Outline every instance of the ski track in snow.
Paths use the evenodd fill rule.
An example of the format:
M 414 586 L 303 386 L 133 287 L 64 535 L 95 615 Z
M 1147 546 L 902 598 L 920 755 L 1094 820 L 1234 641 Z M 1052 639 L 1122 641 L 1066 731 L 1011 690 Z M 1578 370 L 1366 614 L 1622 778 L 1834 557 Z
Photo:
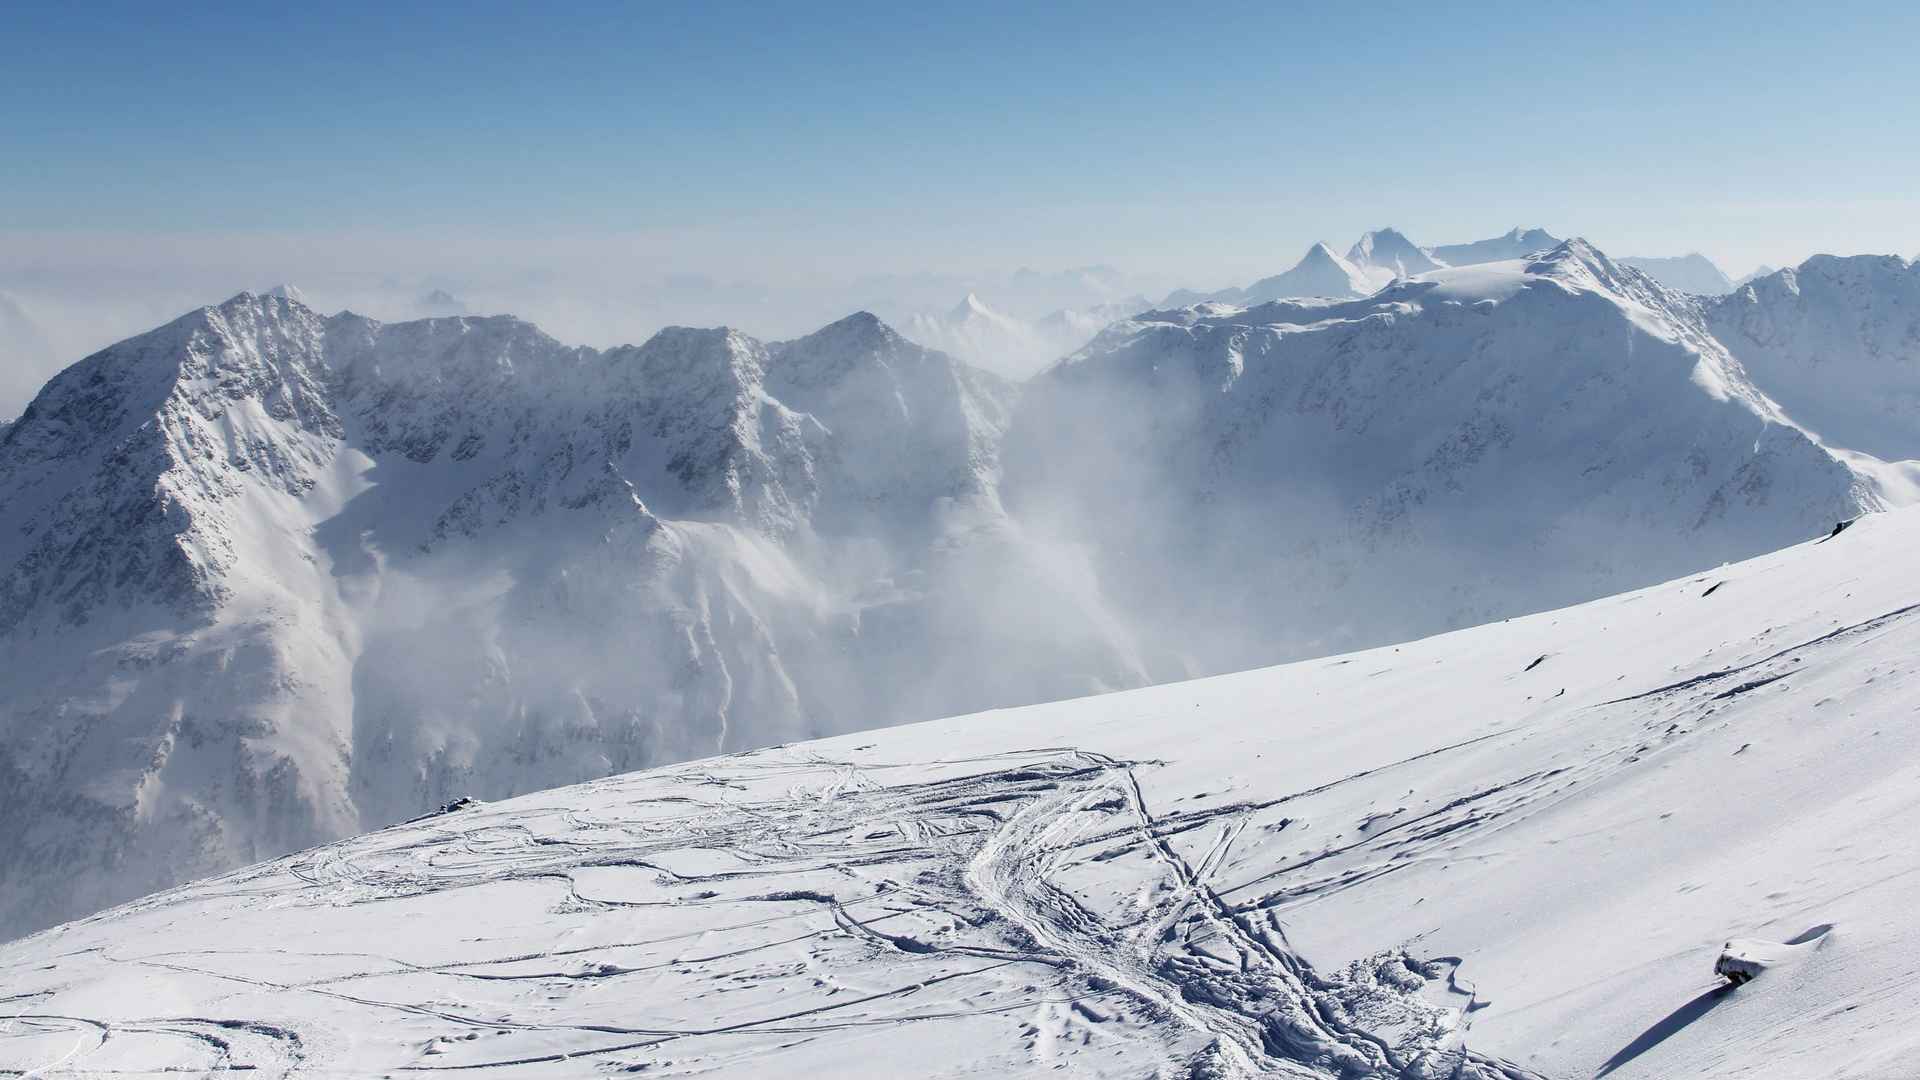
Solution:
M 1210 879 L 1250 814 L 1271 802 L 1155 816 L 1136 764 L 1069 747 L 923 765 L 863 765 L 783 752 L 745 755 L 653 776 L 589 785 L 628 796 L 592 810 L 555 806 L 505 817 L 485 808 L 451 812 L 135 903 L 137 907 L 205 900 L 238 905 L 368 907 L 452 892 L 539 882 L 558 892 L 551 908 L 631 925 L 637 908 L 708 908 L 689 932 L 585 947 L 418 964 L 384 951 L 262 955 L 123 943 L 90 959 L 285 997 L 312 995 L 371 1029 L 399 1018 L 421 1029 L 417 1055 L 383 1066 L 411 1071 L 491 1072 L 602 1059 L 625 1066 L 675 1044 L 825 1036 L 836 1031 L 994 1014 L 1048 1014 L 1047 1029 L 1028 1023 L 1030 1050 L 1101 1027 L 1136 1075 L 1151 1061 L 1164 1076 L 1528 1077 L 1529 1073 L 1463 1051 L 1454 1010 L 1420 1001 L 1422 962 L 1396 951 L 1372 962 L 1398 971 L 1400 984 L 1354 973 L 1323 976 L 1290 950 L 1273 920 L 1228 904 Z M 758 956 L 829 937 L 887 958 L 897 983 L 716 1025 L 555 1022 L 492 1009 L 444 987 L 497 984 L 564 996 L 571 986 L 706 970 L 715 981 L 753 970 Z M 31 1075 L 112 1074 L 103 1054 L 127 1063 L 177 1059 L 186 1071 L 251 1070 L 272 1076 L 331 1071 L 325 1054 L 298 1031 L 247 1017 L 157 1016 L 116 1020 L 34 1013 L 26 993 L 0 1043 L 0 1061 L 71 1035 L 77 1045 L 38 1063 Z M 1081 871 L 1139 857 L 1126 891 L 1102 890 Z M 581 877 L 608 870 L 641 875 L 645 894 L 597 889 Z M 1168 838 L 1202 829 L 1213 837 L 1204 859 L 1190 864 Z M 345 974 L 285 977 L 307 966 L 290 958 L 349 964 Z M 1367 1030 L 1366 1020 L 1384 1016 L 1406 1031 L 1396 1042 Z M 963 985 L 992 976 L 991 1001 L 968 1001 Z M 707 870 L 673 868 L 689 859 L 718 861 Z M 739 1064 L 739 1046 L 720 1046 L 721 1058 Z M 960 998 L 926 1007 L 937 988 Z
M 1138 764 L 1068 747 L 925 765 L 855 764 L 788 752 L 749 754 L 650 776 L 588 785 L 624 797 L 594 809 L 458 810 L 135 903 L 177 905 L 196 896 L 238 904 L 369 906 L 458 891 L 538 881 L 558 891 L 552 909 L 632 923 L 636 908 L 711 908 L 688 933 L 451 962 L 415 963 L 384 952 L 321 954 L 358 962 L 348 974 L 277 978 L 272 962 L 221 963 L 219 951 L 115 947 L 99 960 L 285 995 L 313 995 L 373 1026 L 401 1016 L 425 1029 L 414 1060 L 384 1063 L 408 1071 L 499 1071 L 596 1059 L 639 1061 L 671 1044 L 792 1036 L 1057 1007 L 1050 1031 L 1028 1024 L 1030 1050 L 1095 1025 L 1117 1041 L 1134 1075 L 1150 1060 L 1162 1075 L 1524 1078 L 1532 1073 L 1463 1049 L 1461 1010 L 1425 1002 L 1416 991 L 1447 969 L 1394 950 L 1338 974 L 1319 973 L 1288 946 L 1273 909 L 1347 888 L 1457 828 L 1486 824 L 1572 782 L 1544 772 L 1464 796 L 1429 818 L 1405 821 L 1267 876 L 1274 892 L 1238 901 L 1254 882 L 1223 890 L 1213 877 L 1253 815 L 1316 793 L 1155 815 Z M 553 1022 L 488 1008 L 433 987 L 495 983 L 546 990 L 705 969 L 712 980 L 743 978 L 760 954 L 830 937 L 849 939 L 888 958 L 898 984 L 716 1025 Z M 12 1037 L 78 1033 L 83 1043 L 34 1075 L 110 1072 L 93 1062 L 110 1045 L 139 1060 L 157 1039 L 187 1043 L 201 1051 L 186 1067 L 294 1075 L 320 1063 L 301 1033 L 247 1018 L 153 1017 L 119 1022 L 21 1011 Z M 934 988 L 980 982 L 993 975 L 995 1001 L 918 1005 Z M 610 893 L 581 880 L 599 870 L 641 874 L 645 896 Z M 1313 875 L 1322 860 L 1352 860 L 1358 847 L 1392 852 L 1382 864 Z M 1086 872 L 1130 857 L 1138 861 L 1119 891 Z M 1197 832 L 1211 837 L 1202 859 L 1190 863 L 1170 838 Z M 737 1045 L 720 1055 L 739 1065 Z

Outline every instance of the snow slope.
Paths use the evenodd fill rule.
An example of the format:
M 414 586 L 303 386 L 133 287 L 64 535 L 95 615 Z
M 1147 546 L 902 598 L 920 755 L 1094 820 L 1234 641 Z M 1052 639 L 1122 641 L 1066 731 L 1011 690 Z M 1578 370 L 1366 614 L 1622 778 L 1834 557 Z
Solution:
M 0 1031 L 0 1066 L 46 1076 L 250 1067 L 261 1075 L 766 1075 L 1476 1077 L 1906 1077 L 1920 1048 L 1920 929 L 1909 916 L 1920 802 L 1920 513 L 1900 510 L 1760 558 L 1596 602 L 1347 656 L 716 758 L 443 813 L 159 894 L 0 948 L 10 1020 Z M 1724 951 L 1756 977 L 1734 990 L 1713 972 Z
M 1157 674 L 1200 674 L 1412 637 L 1604 594 L 1771 549 L 1888 501 L 1871 476 L 1853 471 L 1788 422 L 1706 332 L 1694 303 L 1574 240 L 1536 258 L 1427 273 L 1355 302 L 1283 302 L 1242 309 L 1205 306 L 1143 315 L 1117 326 L 1027 387 L 1007 437 L 1003 491 L 1023 522 L 1089 551 L 1108 595 L 1155 635 L 1144 643 Z
M 1708 325 L 1751 375 L 1794 419 L 1830 443 L 1890 460 L 1920 459 L 1920 266 L 1895 256 L 1822 256 L 1749 282 L 1708 306 Z

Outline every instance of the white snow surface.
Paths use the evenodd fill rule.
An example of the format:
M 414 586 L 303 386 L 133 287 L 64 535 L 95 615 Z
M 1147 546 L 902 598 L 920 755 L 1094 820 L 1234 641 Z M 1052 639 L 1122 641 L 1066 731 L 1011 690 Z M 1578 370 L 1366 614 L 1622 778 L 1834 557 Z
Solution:
M 0 947 L 0 1066 L 41 1077 L 252 1068 L 256 1075 L 831 1076 L 1756 1077 L 1906 1078 L 1920 1052 L 1920 924 L 1911 919 L 1920 785 L 1920 511 L 1870 515 L 1831 537 L 1601 601 L 1339 657 L 714 758 L 447 812 L 186 885 Z M 1713 970 L 1725 950 L 1757 977 L 1731 990 Z

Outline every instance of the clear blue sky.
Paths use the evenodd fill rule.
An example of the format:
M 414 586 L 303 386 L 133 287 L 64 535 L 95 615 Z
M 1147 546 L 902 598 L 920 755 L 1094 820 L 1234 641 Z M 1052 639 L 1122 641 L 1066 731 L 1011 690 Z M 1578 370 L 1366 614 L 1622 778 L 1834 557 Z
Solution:
M 1466 239 L 1526 223 L 1589 236 L 1622 254 L 1707 250 L 1736 272 L 1817 249 L 1920 251 L 1920 89 L 1913 76 L 1920 4 L 1818 4 L 1366 5 L 1339 12 L 1278 4 L 519 4 L 123 5 L 11 3 L 0 36 L 0 244 L 57 244 L 59 234 L 165 234 L 180 252 L 233 235 L 398 236 L 425 229 L 654 235 L 648 257 L 726 272 L 728 260 L 795 272 L 819 249 L 881 267 L 1166 262 L 1206 285 L 1288 261 L 1315 238 L 1345 245 L 1360 228 L 1393 222 L 1428 244 Z

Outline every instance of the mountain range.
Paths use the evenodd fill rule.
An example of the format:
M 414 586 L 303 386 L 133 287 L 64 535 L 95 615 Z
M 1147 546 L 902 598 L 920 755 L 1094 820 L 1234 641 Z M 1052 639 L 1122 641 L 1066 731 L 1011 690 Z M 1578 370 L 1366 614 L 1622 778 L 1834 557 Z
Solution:
M 1323 243 L 1315 244 L 1294 268 L 1242 288 L 1229 288 L 1205 292 L 1181 288 L 1168 295 L 1159 306 L 1169 308 L 1211 301 L 1247 306 L 1279 299 L 1329 298 L 1344 299 L 1363 297 L 1394 281 L 1439 269 L 1519 259 L 1558 247 L 1563 241 L 1541 228 L 1517 227 L 1500 236 L 1472 242 L 1422 247 L 1390 227 L 1365 233 L 1341 258 Z M 1672 289 L 1707 296 L 1730 294 L 1736 285 L 1708 259 L 1698 253 L 1672 258 L 1631 257 L 1619 259 Z M 1774 272 L 1764 267 L 1739 284 Z
M 518 319 L 455 316 L 397 323 L 315 312 L 292 297 L 244 294 L 88 357 L 54 378 L 0 438 L 0 666 L 11 673 L 0 701 L 0 813 L 19 826 L 0 840 L 0 931 L 21 933 L 199 876 L 411 817 L 468 795 L 488 800 L 663 763 L 961 712 L 1063 698 L 1398 641 L 1628 589 L 1783 546 L 1909 498 L 1910 415 L 1875 404 L 1911 381 L 1912 265 L 1898 259 L 1811 260 L 1717 301 L 1676 291 L 1578 241 L 1473 266 L 1417 271 L 1402 237 L 1380 232 L 1332 265 L 1397 275 L 1369 295 L 1133 312 L 1025 384 L 988 373 L 858 313 L 795 341 L 763 342 L 729 329 L 669 328 L 637 347 L 571 348 Z

